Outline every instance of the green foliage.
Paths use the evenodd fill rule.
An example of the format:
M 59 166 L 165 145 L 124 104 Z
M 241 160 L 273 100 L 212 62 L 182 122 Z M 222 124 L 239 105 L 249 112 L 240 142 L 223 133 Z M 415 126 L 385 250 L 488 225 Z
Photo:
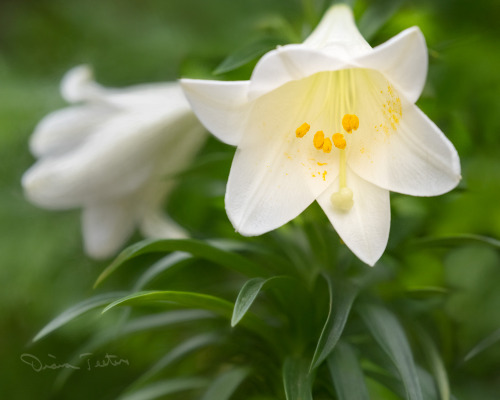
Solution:
M 213 381 L 203 396 L 201 400 L 227 400 L 232 397 L 237 388 L 247 376 L 249 372 L 248 370 L 241 368 L 234 368 L 236 369 L 229 370 L 222 373 Z
M 232 71 L 250 62 L 259 58 L 267 52 L 274 49 L 277 45 L 285 43 L 284 41 L 273 38 L 264 38 L 251 43 L 230 55 L 214 70 L 214 74 L 217 75 Z
M 416 369 L 410 347 L 405 334 L 397 319 L 387 310 L 378 306 L 366 305 L 360 310 L 362 317 L 370 332 L 385 353 L 387 354 L 394 364 L 400 376 L 404 386 L 408 400 L 423 400 L 421 388 L 416 373 Z
M 337 396 L 339 400 L 347 400 L 355 398 L 361 400 L 369 400 L 369 396 L 362 369 L 357 356 L 351 346 L 346 343 L 340 342 L 328 358 L 328 366 Z
M 87 299 L 68 309 L 51 321 L 34 336 L 33 341 L 34 343 L 49 334 L 53 331 L 68 323 L 74 319 L 91 310 L 96 309 L 108 304 L 109 302 L 117 299 L 123 296 L 126 292 L 113 292 L 111 293 L 104 293 Z
M 308 371 L 308 362 L 303 359 L 289 358 L 285 360 L 283 368 L 283 381 L 286 398 L 288 400 L 313 400 L 311 386 L 312 385 L 311 378 Z
M 197 389 L 207 385 L 207 380 L 194 378 L 178 378 L 180 379 L 167 380 L 153 383 L 135 392 L 119 397 L 119 400 L 151 400 L 161 398 L 172 393 L 181 392 L 188 390 Z
M 335 286 L 331 278 L 326 276 L 330 300 L 329 305 L 328 316 L 322 331 L 312 360 L 311 369 L 315 368 L 327 358 L 334 348 L 341 336 L 351 309 L 354 300 L 357 293 L 357 288 L 348 282 L 341 282 Z
M 228 268 L 249 276 L 259 273 L 259 266 L 251 262 L 235 253 L 198 241 L 189 239 L 181 240 L 165 240 L 147 239 L 124 250 L 109 267 L 104 270 L 98 278 L 94 286 L 96 287 L 105 279 L 125 262 L 142 254 L 154 252 L 163 252 L 171 250 L 182 251 L 188 252 L 193 255 L 201 257 L 215 262 Z

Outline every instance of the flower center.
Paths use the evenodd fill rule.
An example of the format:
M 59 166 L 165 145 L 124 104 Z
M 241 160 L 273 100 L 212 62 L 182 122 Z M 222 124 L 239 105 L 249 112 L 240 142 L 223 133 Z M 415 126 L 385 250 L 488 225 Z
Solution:
M 331 139 L 325 136 L 324 132 L 322 130 L 315 132 L 313 139 L 313 145 L 317 150 L 321 150 L 325 153 L 330 153 L 333 146 L 339 149 L 339 190 L 331 196 L 331 201 L 334 207 L 342 211 L 346 212 L 350 210 L 354 204 L 353 199 L 353 191 L 347 186 L 346 177 L 346 155 L 345 151 L 347 144 L 344 134 L 338 133 L 334 133 Z M 350 134 L 359 128 L 359 118 L 353 114 L 345 114 L 342 119 L 342 126 L 345 131 Z M 302 138 L 307 134 L 310 128 L 309 124 L 305 122 L 301 126 L 296 129 L 296 138 Z

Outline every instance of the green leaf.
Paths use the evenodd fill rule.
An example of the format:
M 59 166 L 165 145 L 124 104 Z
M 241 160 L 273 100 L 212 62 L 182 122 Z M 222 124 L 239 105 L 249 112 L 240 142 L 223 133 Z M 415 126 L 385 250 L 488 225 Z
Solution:
M 39 340 L 55 330 L 66 324 L 76 318 L 87 312 L 98 308 L 108 304 L 113 301 L 122 297 L 128 293 L 126 292 L 112 292 L 108 293 L 105 293 L 94 296 L 79 303 L 66 310 L 59 315 L 42 328 L 31 341 L 35 342 Z
M 180 264 L 193 259 L 191 255 L 181 252 L 174 252 L 164 257 L 155 263 L 150 267 L 140 276 L 135 285 L 133 289 L 134 292 L 139 291 L 145 287 L 146 285 L 160 274 L 169 269 Z
M 120 400 L 148 400 L 157 399 L 164 396 L 175 393 L 188 390 L 199 389 L 207 385 L 208 381 L 206 379 L 198 378 L 180 378 L 176 379 L 167 380 L 156 382 L 140 389 L 132 393 L 128 393 L 118 398 Z
M 364 38 L 368 41 L 372 38 L 389 19 L 394 15 L 404 2 L 406 0 L 386 0 L 382 1 L 380 0 L 375 2 L 365 11 L 358 24 L 358 27 Z
M 236 69 L 258 58 L 274 48 L 278 45 L 283 43 L 283 41 L 273 37 L 267 37 L 258 39 L 239 49 L 227 57 L 214 71 L 214 75 L 222 74 Z
M 101 274 L 94 285 L 96 287 L 118 268 L 127 261 L 144 254 L 160 252 L 182 251 L 210 261 L 247 276 L 269 275 L 268 271 L 257 264 L 238 254 L 224 249 L 221 243 L 214 242 L 210 243 L 192 239 L 165 240 L 151 239 L 146 239 L 127 248 L 121 252 L 118 256 Z
M 327 361 L 329 369 L 337 396 L 338 400 L 349 400 L 353 399 L 360 400 L 370 400 L 363 373 L 357 357 L 351 346 L 344 342 L 340 341 L 337 345 L 332 353 L 328 356 Z
M 161 328 L 172 327 L 178 324 L 182 324 L 195 321 L 198 325 L 203 320 L 213 319 L 213 313 L 203 310 L 174 310 L 161 313 L 157 313 L 139 317 L 109 329 L 99 332 L 95 335 L 86 343 L 74 352 L 69 363 L 73 365 L 78 365 L 83 361 L 79 354 L 90 353 L 107 344 L 129 335 Z M 70 369 L 62 369 L 56 380 L 55 386 L 59 388 L 63 385 L 74 370 Z
M 309 372 L 309 363 L 305 360 L 290 357 L 286 359 L 283 368 L 283 380 L 286 398 L 288 400 L 313 400 L 312 393 L 312 378 Z
M 253 278 L 247 281 L 243 286 L 238 295 L 234 308 L 231 321 L 231 326 L 233 327 L 237 325 L 238 323 L 244 316 L 253 303 L 256 298 L 264 286 L 266 286 L 278 280 L 291 280 L 294 279 L 286 276 L 277 276 L 266 279 L 262 278 Z
M 358 292 L 357 287 L 346 281 L 334 284 L 329 276 L 324 275 L 328 285 L 329 295 L 330 299 L 328 315 L 317 344 L 311 364 L 311 369 L 317 368 L 328 356 L 334 348 L 341 336 L 351 309 L 354 300 Z
M 416 335 L 421 346 L 425 357 L 429 365 L 438 388 L 440 400 L 450 400 L 451 393 L 447 373 L 443 362 L 440 356 L 435 344 L 425 330 L 420 327 L 416 327 Z
M 367 371 L 366 375 L 379 383 L 383 385 L 401 398 L 407 398 L 407 392 L 400 380 L 393 376 L 373 371 Z M 437 394 L 435 383 L 431 375 L 423 369 L 417 366 L 417 377 L 421 386 L 423 398 L 426 400 L 438 400 L 438 392 Z M 451 400 L 456 400 L 452 395 Z
M 404 386 L 399 379 L 381 372 L 366 370 L 366 376 L 384 386 L 398 396 L 398 398 L 402 398 L 402 399 L 406 398 L 406 391 Z
M 481 341 L 468 352 L 464 358 L 462 362 L 463 363 L 467 362 L 479 354 L 493 345 L 500 341 L 500 328 Z
M 476 244 L 484 244 L 495 248 L 500 249 L 500 241 L 496 239 L 489 237 L 480 235 L 468 234 L 461 235 L 451 236 L 446 237 L 428 238 L 418 240 L 414 244 L 419 247 L 460 247 L 465 245 Z
M 148 304 L 156 302 L 165 302 L 177 304 L 182 306 L 210 311 L 227 319 L 231 319 L 232 313 L 234 306 L 231 302 L 214 296 L 192 292 L 170 291 L 146 291 L 144 292 L 138 292 L 115 301 L 107 306 L 103 311 L 104 313 L 117 306 Z M 251 314 L 242 321 L 242 325 L 253 332 L 272 340 L 274 336 L 267 326 L 259 319 L 255 315 Z
M 230 318 L 233 305 L 229 301 L 213 296 L 198 293 L 174 291 L 142 291 L 121 298 L 108 305 L 102 312 L 102 314 L 118 306 L 148 304 L 155 302 L 166 302 L 173 303 L 192 308 L 198 308 L 211 311 L 226 318 Z
M 238 387 L 249 374 L 249 370 L 245 368 L 236 368 L 224 372 L 217 377 L 209 387 L 202 398 L 202 400 L 226 400 L 230 399 Z
M 237 298 L 233 311 L 231 322 L 231 326 L 234 327 L 243 317 L 253 303 L 263 286 L 269 279 L 257 278 L 253 278 L 246 282 L 240 291 Z
M 403 329 L 394 315 L 384 308 L 372 305 L 365 305 L 359 310 L 360 314 L 371 333 L 384 352 L 388 355 L 396 367 L 405 387 L 408 400 L 423 400 L 420 384 L 417 378 L 415 365 L 409 344 Z
M 174 362 L 181 359 L 187 355 L 198 349 L 221 342 L 222 338 L 220 334 L 210 332 L 208 333 L 204 333 L 190 338 L 181 343 L 173 348 L 135 381 L 133 382 L 131 387 L 135 387 L 143 383 Z

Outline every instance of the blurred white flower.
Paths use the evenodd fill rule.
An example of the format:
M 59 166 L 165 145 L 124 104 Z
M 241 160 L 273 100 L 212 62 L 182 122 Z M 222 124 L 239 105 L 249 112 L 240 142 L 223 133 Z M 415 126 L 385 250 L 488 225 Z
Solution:
M 235 228 L 244 235 L 258 235 L 277 228 L 294 218 L 316 199 L 344 242 L 361 260 L 372 265 L 380 258 L 387 244 L 390 225 L 389 191 L 421 196 L 439 195 L 454 188 L 460 180 L 460 164 L 456 150 L 441 131 L 414 104 L 422 92 L 426 77 L 428 62 L 427 50 L 422 33 L 415 27 L 408 29 L 376 48 L 371 48 L 356 28 L 350 7 L 338 5 L 331 8 L 317 27 L 304 43 L 282 46 L 268 53 L 258 62 L 249 81 L 226 82 L 183 79 L 181 83 L 194 111 L 209 131 L 226 143 L 238 146 L 231 169 L 226 192 L 226 211 Z
M 145 236 L 163 238 L 183 237 L 186 233 L 164 214 L 162 208 L 165 199 L 171 189 L 173 181 L 165 176 L 181 171 L 190 163 L 205 140 L 204 129 L 191 111 L 178 83 L 147 84 L 120 89 L 110 89 L 102 87 L 93 80 L 92 72 L 88 66 L 79 66 L 69 71 L 62 80 L 61 91 L 64 98 L 71 103 L 80 103 L 47 115 L 37 126 L 30 142 L 31 151 L 39 160 L 23 175 L 22 182 L 27 197 L 34 203 L 44 208 L 57 209 L 83 208 L 82 221 L 85 250 L 93 258 L 106 258 L 115 254 L 138 226 Z

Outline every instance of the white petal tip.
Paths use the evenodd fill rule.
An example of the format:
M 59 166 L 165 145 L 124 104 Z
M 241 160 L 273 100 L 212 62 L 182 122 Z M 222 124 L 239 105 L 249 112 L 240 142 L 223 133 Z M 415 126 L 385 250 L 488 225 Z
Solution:
M 89 241 L 84 241 L 84 251 L 86 255 L 95 260 L 103 261 L 108 259 L 114 256 L 118 252 L 118 248 L 111 248 L 104 246 L 100 244 L 92 243 L 87 242 Z
M 355 251 L 351 248 L 352 253 L 361 261 L 371 267 L 374 267 L 376 264 L 380 259 L 384 253 L 385 251 L 385 246 L 381 251 L 377 251 L 377 253 L 369 254 L 363 253 L 363 251 L 359 251 L 359 249 L 355 249 L 358 251 Z
M 352 15 L 353 14 L 352 11 L 351 7 L 347 4 L 345 3 L 339 3 L 333 5 L 328 9 L 326 14 L 332 13 L 335 12 L 339 13 L 342 12 L 346 13 L 346 12 Z
M 82 65 L 75 67 L 68 71 L 63 78 L 61 84 L 61 94 L 65 100 L 71 103 L 78 102 L 86 99 L 86 96 L 88 85 L 92 83 L 94 79 L 91 67 L 87 65 Z
M 184 239 L 189 238 L 187 231 L 180 226 L 161 211 L 147 213 L 143 218 L 140 225 L 141 233 L 146 237 L 152 238 L 177 239 Z
M 42 207 L 49 208 L 45 201 L 43 201 L 44 196 L 43 195 L 45 187 L 44 181 L 45 181 L 43 174 L 40 174 L 36 168 L 31 168 L 25 172 L 21 179 L 21 184 L 24 192 L 24 196 L 32 203 Z

